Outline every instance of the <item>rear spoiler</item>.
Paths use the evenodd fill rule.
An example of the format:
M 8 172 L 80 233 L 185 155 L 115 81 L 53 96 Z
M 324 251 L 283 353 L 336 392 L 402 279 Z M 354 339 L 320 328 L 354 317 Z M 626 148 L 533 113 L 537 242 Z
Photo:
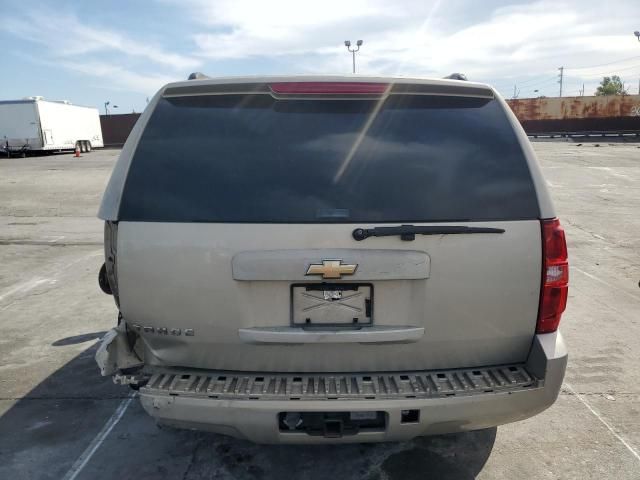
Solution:
M 345 81 L 301 81 L 297 79 L 289 82 L 276 81 L 272 82 L 238 83 L 195 83 L 167 86 L 161 96 L 166 97 L 241 94 L 245 95 L 258 94 L 267 94 L 279 98 L 340 98 L 356 98 L 365 99 L 397 94 L 413 95 L 453 96 L 494 99 L 494 91 L 489 87 L 484 85 L 439 83 L 409 83 Z M 326 87 L 323 92 L 322 85 Z

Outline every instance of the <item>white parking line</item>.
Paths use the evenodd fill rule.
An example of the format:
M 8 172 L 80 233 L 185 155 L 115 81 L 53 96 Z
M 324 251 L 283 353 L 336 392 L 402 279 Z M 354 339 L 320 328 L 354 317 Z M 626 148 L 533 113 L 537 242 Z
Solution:
M 570 266 L 574 270 L 579 272 L 593 280 L 609 287 L 616 291 L 616 293 L 621 293 L 635 300 L 640 300 L 640 296 L 635 295 L 625 290 L 623 290 L 608 282 L 579 268 L 574 265 Z
M 132 391 L 127 398 L 126 398 L 121 402 L 116 410 L 93 440 L 71 467 L 67 473 L 63 478 L 63 480 L 74 480 L 80 473 L 112 430 L 122 417 L 136 394 L 137 393 Z
M 28 292 L 28 291 L 32 290 L 42 284 L 47 283 L 53 280 L 49 278 L 39 278 L 37 277 L 27 281 L 19 284 L 10 289 L 7 290 L 4 294 L 0 295 L 0 302 L 14 295 Z
M 0 302 L 17 295 L 20 295 L 28 292 L 43 284 L 54 284 L 58 280 L 62 273 L 77 264 L 94 257 L 102 255 L 102 250 L 97 250 L 95 251 L 69 262 L 65 265 L 57 270 L 50 277 L 35 277 L 27 281 L 18 284 L 6 290 L 0 294 Z
M 636 458 L 640 462 L 640 455 L 618 432 L 597 412 L 583 396 L 576 392 L 572 386 L 564 381 L 564 386 L 582 403 L 583 403 L 592 414 L 613 434 L 615 438 L 621 442 Z

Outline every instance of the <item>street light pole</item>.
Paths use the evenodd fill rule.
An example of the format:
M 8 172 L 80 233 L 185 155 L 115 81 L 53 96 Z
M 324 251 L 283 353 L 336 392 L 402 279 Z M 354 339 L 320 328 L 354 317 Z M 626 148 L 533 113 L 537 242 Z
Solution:
M 350 40 L 346 40 L 344 43 L 348 51 L 352 53 L 353 68 L 353 72 L 355 75 L 356 71 L 355 53 L 358 52 L 363 42 L 362 40 L 357 40 L 355 49 L 351 49 L 351 44 Z
M 104 103 L 105 113 L 107 117 L 109 114 L 108 106 L 110 105 L 110 101 L 107 101 Z M 112 108 L 118 108 L 118 106 L 116 105 L 112 105 Z

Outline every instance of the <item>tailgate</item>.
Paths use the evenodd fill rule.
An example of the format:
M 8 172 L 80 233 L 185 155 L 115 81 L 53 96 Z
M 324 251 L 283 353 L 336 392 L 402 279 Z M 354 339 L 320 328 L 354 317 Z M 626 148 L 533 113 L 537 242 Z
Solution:
M 505 229 L 504 234 L 417 236 L 415 241 L 406 242 L 397 237 L 372 238 L 360 243 L 351 238 L 352 230 L 361 225 L 259 225 L 140 223 L 120 222 L 118 238 L 118 264 L 121 310 L 128 323 L 142 326 L 144 341 L 159 363 L 176 366 L 255 371 L 380 371 L 464 367 L 521 362 L 526 359 L 534 332 L 539 298 L 541 259 L 539 221 L 475 223 Z M 292 327 L 292 284 L 320 284 L 324 281 L 305 275 L 310 265 L 339 257 L 343 264 L 358 264 L 355 273 L 331 284 L 371 284 L 373 288 L 372 327 L 424 328 L 423 334 L 399 344 L 376 339 L 342 342 L 283 338 L 280 343 L 259 343 L 239 337 L 242 329 L 284 329 Z M 193 336 L 164 334 L 162 329 L 193 329 Z M 312 336 L 318 332 L 311 328 L 308 335 Z M 325 330 L 341 330 L 334 326 Z
M 505 109 L 489 88 L 467 82 L 423 81 L 355 82 L 347 81 L 225 84 L 217 81 L 179 84 L 164 89 L 134 139 L 112 184 L 127 175 L 117 212 L 118 227 L 117 268 L 121 311 L 127 324 L 140 332 L 147 349 L 147 363 L 208 369 L 295 372 L 350 372 L 446 369 L 522 362 L 528 355 L 536 324 L 541 276 L 540 210 L 528 162 Z M 409 226 L 474 228 L 453 234 L 373 236 L 358 240 L 354 230 Z M 484 227 L 500 231 L 477 231 Z

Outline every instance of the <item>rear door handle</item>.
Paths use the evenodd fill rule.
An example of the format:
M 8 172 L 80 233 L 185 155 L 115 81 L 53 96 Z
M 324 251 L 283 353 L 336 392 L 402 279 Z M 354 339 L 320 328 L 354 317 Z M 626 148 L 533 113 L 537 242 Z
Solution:
M 376 326 L 372 327 L 364 327 L 358 330 L 346 329 L 307 329 L 292 327 L 246 328 L 237 330 L 241 341 L 248 343 L 269 344 L 279 343 L 284 344 L 333 343 L 405 343 L 418 341 L 424 334 L 424 328 L 411 326 Z

